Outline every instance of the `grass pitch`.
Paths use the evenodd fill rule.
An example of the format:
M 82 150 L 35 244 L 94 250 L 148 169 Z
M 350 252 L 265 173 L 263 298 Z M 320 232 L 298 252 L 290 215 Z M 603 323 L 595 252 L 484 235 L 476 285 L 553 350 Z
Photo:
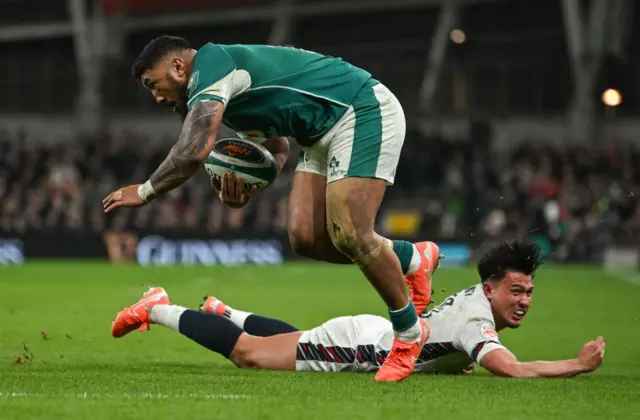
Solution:
M 372 374 L 323 374 L 242 370 L 176 333 L 158 325 L 145 334 L 135 332 L 121 339 L 110 338 L 110 324 L 118 310 L 137 300 L 150 284 L 166 287 L 174 303 L 196 308 L 203 295 L 212 293 L 236 308 L 283 319 L 304 330 L 336 316 L 361 313 L 385 314 L 385 306 L 355 268 L 324 265 L 289 265 L 281 267 L 203 268 L 148 268 L 80 263 L 32 263 L 22 267 L 0 268 L 0 419 L 287 419 L 388 419 L 392 418 L 545 419 L 640 419 L 640 285 L 607 276 L 596 268 L 544 267 L 539 271 L 531 309 L 520 329 L 502 332 L 501 339 L 521 360 L 570 358 L 577 354 L 583 343 L 602 334 L 608 342 L 605 364 L 598 372 L 570 379 L 518 380 L 496 378 L 481 370 L 471 377 L 424 376 L 414 375 L 400 384 L 376 384 Z M 435 278 L 435 302 L 477 281 L 474 270 L 466 269 L 441 269 Z

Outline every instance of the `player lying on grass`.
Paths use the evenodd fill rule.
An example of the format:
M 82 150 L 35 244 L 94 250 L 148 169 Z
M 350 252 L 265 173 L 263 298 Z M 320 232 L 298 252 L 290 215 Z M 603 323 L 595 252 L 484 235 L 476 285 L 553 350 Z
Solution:
M 139 302 L 119 313 L 112 326 L 112 336 L 120 337 L 136 329 L 145 330 L 152 324 L 165 325 L 207 348 L 224 356 L 238 366 L 264 369 L 331 372 L 340 371 L 377 371 L 389 353 L 393 340 L 393 329 L 389 321 L 379 316 L 363 315 L 335 318 L 312 330 L 300 331 L 285 322 L 237 310 L 212 297 L 206 299 L 199 312 L 171 304 L 165 289 L 157 287 L 147 292 Z M 549 377 L 567 377 L 593 371 L 603 363 L 605 341 L 600 337 L 585 344 L 576 358 L 556 361 L 521 362 L 499 342 L 498 331 L 508 328 L 517 328 L 530 308 L 534 274 L 538 264 L 539 252 L 535 245 L 515 242 L 497 246 L 482 257 L 477 267 L 482 282 L 449 297 L 437 307 L 421 316 L 428 321 L 430 335 L 415 364 L 415 371 L 425 373 L 470 373 L 470 363 L 476 362 L 495 375 L 524 378 Z
M 437 251 L 425 249 L 425 243 L 415 244 L 383 238 L 374 231 L 375 219 L 387 187 L 393 184 L 406 130 L 405 116 L 401 104 L 392 92 L 369 73 L 340 59 L 296 48 L 264 45 L 224 45 L 208 43 L 197 50 L 181 37 L 161 36 L 151 41 L 140 54 L 133 67 L 134 76 L 151 94 L 158 103 L 167 106 L 184 115 L 182 133 L 165 160 L 146 182 L 119 188 L 102 201 L 107 212 L 119 207 L 135 207 L 147 204 L 157 196 L 180 186 L 192 177 L 211 152 L 221 123 L 239 133 L 243 138 L 262 143 L 274 155 L 280 171 L 289 154 L 289 138 L 295 139 L 303 149 L 295 174 L 289 200 L 288 230 L 292 245 L 301 255 L 329 262 L 357 265 L 388 307 L 395 338 L 390 355 L 376 376 L 377 380 L 391 381 L 403 379 L 412 372 L 414 361 L 425 341 L 426 331 L 417 314 L 424 308 L 415 308 L 406 293 L 403 275 L 421 276 L 435 264 Z M 214 187 L 222 201 L 235 208 L 244 207 L 255 191 L 244 191 L 243 180 L 227 173 Z

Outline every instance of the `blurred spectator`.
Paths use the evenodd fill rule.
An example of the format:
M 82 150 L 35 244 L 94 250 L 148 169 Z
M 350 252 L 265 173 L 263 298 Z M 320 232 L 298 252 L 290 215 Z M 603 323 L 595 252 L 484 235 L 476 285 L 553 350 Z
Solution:
M 388 191 L 384 205 L 413 209 L 421 214 L 420 231 L 425 237 L 477 241 L 510 237 L 526 237 L 538 241 L 547 252 L 558 258 L 596 258 L 606 245 L 615 241 L 632 241 L 640 229 L 640 152 L 624 145 L 613 145 L 605 151 L 571 146 L 558 149 L 527 145 L 508 151 L 489 152 L 487 148 L 463 139 L 449 141 L 438 136 L 424 140 L 418 133 L 409 133 L 398 171 L 395 186 Z M 242 210 L 227 209 L 215 196 L 203 171 L 181 188 L 157 199 L 152 205 L 133 210 L 120 210 L 108 215 L 102 212 L 101 199 L 115 187 L 146 179 L 167 154 L 166 143 L 149 141 L 127 132 L 120 136 L 106 136 L 96 141 L 79 140 L 52 147 L 27 141 L 29 137 L 24 131 L 13 137 L 3 131 L 0 135 L 0 230 L 20 232 L 31 229 L 88 229 L 99 234 L 107 230 L 122 231 L 129 229 L 204 230 L 212 235 L 225 230 L 247 230 L 269 232 L 286 230 L 290 184 L 297 156 L 295 146 L 285 168 L 276 181 Z

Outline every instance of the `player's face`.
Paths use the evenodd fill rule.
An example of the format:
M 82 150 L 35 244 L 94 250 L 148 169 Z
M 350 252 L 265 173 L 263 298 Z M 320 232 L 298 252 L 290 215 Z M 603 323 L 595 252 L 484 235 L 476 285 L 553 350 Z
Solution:
M 508 272 L 504 279 L 500 281 L 487 281 L 484 286 L 485 294 L 490 301 L 497 329 L 508 328 L 516 328 L 520 326 L 522 320 L 528 311 L 531 303 L 531 298 L 533 290 L 532 276 L 514 272 Z
M 144 87 L 150 91 L 157 103 L 171 108 L 178 113 L 186 106 L 188 77 L 185 64 L 182 59 L 173 57 L 161 60 L 152 68 L 144 72 L 140 79 Z

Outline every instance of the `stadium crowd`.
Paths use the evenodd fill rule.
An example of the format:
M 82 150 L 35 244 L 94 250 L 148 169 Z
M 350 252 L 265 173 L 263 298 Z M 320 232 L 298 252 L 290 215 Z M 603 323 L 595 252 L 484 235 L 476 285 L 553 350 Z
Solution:
M 514 236 L 540 237 L 556 250 L 563 249 L 566 257 L 588 258 L 602 246 L 614 240 L 623 241 L 640 231 L 640 164 L 640 152 L 622 144 L 613 146 L 605 151 L 571 146 L 558 149 L 526 145 L 506 152 L 490 152 L 486 144 L 458 139 L 454 142 L 437 137 L 417 140 L 418 133 L 411 133 L 408 137 L 394 188 L 389 189 L 384 208 L 412 208 L 421 213 L 421 234 L 433 238 L 463 238 L 480 241 L 490 238 Z M 159 199 L 153 205 L 133 210 L 120 210 L 107 217 L 102 212 L 101 199 L 117 186 L 145 180 L 165 156 L 167 147 L 129 133 L 95 140 L 79 139 L 50 146 L 31 141 L 26 131 L 15 135 L 0 132 L 0 229 L 5 232 L 20 232 L 31 229 L 89 229 L 96 231 L 134 229 L 203 229 L 212 234 L 224 230 L 278 231 L 287 229 L 287 195 L 298 152 L 292 151 L 289 162 L 276 182 L 242 210 L 227 209 L 213 195 L 204 171 L 183 187 Z

